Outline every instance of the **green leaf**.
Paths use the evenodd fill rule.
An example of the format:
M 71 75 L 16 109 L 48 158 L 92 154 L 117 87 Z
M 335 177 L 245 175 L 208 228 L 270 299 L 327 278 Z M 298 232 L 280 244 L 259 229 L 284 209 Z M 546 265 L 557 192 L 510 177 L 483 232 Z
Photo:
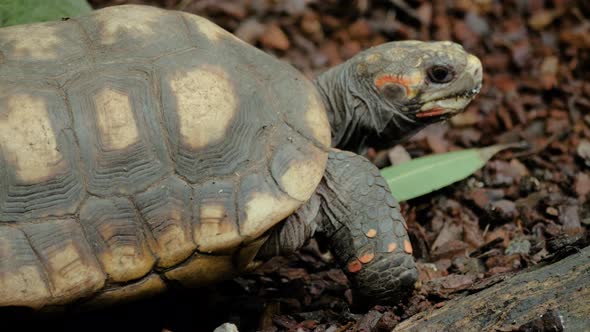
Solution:
M 0 0 L 0 26 L 6 26 L 29 23 L 59 20 L 65 17 L 75 17 L 89 12 L 93 9 L 86 0 Z
M 519 143 L 513 144 L 496 145 L 488 147 L 476 149 L 471 149 L 431 155 L 414 159 L 396 166 L 388 167 L 381 169 L 381 174 L 386 180 L 391 190 L 394 197 L 399 201 L 403 201 L 418 197 L 439 189 L 466 178 L 483 166 L 495 154 L 503 149 L 523 146 Z

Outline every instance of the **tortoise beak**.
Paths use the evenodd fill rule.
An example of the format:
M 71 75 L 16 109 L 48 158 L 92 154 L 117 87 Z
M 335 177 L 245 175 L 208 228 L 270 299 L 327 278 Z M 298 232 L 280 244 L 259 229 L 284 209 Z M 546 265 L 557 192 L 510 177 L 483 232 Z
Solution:
M 473 95 L 478 94 L 482 86 L 483 76 L 483 71 L 482 64 L 478 57 L 470 54 L 468 57 L 468 62 L 466 68 L 466 72 L 471 74 L 472 79 L 475 87 L 473 89 Z

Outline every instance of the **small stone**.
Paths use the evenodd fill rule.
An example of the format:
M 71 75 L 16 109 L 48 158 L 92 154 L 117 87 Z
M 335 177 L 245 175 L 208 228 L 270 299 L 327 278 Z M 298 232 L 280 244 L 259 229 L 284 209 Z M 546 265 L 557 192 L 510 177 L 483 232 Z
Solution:
M 410 155 L 405 148 L 401 145 L 396 145 L 395 147 L 389 150 L 388 155 L 390 161 L 392 165 L 398 165 L 411 160 L 412 159 Z
M 522 254 L 526 255 L 530 254 L 531 244 L 528 240 L 524 239 L 515 239 L 509 242 L 509 244 L 505 251 L 506 255 L 518 254 Z
M 213 332 L 239 332 L 237 326 L 231 323 L 225 323 L 220 326 L 216 328 Z
M 504 220 L 512 221 L 518 214 L 515 203 L 505 199 L 500 200 L 490 204 L 491 211 L 500 218 Z
M 545 212 L 549 215 L 554 216 L 559 216 L 559 212 L 556 208 L 552 207 L 547 207 Z

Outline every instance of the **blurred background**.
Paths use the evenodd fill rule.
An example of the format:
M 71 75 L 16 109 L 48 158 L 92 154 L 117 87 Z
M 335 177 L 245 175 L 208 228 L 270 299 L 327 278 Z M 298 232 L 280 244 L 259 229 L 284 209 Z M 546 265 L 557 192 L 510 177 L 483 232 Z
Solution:
M 223 284 L 209 294 L 184 292 L 182 301 L 175 297 L 160 299 L 157 305 L 119 311 L 113 316 L 94 315 L 84 321 L 102 326 L 100 316 L 135 323 L 149 330 L 206 331 L 226 321 L 233 321 L 244 331 L 389 331 L 401 320 L 414 314 L 437 306 L 479 281 L 534 265 L 556 250 L 553 242 L 560 239 L 569 245 L 584 238 L 590 225 L 590 59 L 590 2 L 558 0 L 444 0 L 430 1 L 408 0 L 361 0 L 349 1 L 327 0 L 167 0 L 155 1 L 89 0 L 93 8 L 131 3 L 144 4 L 190 12 L 206 17 L 250 43 L 293 65 L 310 77 L 351 57 L 361 50 L 387 41 L 411 39 L 456 41 L 481 58 L 484 66 L 484 85 L 481 93 L 465 112 L 444 123 L 428 127 L 406 143 L 387 151 L 370 151 L 369 158 L 381 167 L 429 154 L 502 143 L 526 141 L 530 147 L 525 151 L 503 151 L 472 177 L 444 189 L 402 204 L 420 270 L 422 286 L 411 298 L 396 307 L 376 306 L 367 312 L 353 313 L 348 308 L 353 301 L 346 278 L 323 249 L 314 241 L 296 256 L 272 260 L 255 273 Z

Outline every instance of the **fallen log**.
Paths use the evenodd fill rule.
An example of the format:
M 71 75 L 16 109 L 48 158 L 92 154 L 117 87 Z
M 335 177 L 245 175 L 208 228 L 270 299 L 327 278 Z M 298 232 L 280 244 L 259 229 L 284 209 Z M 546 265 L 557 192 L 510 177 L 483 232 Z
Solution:
M 586 247 L 578 252 L 554 263 L 543 266 L 538 266 L 530 270 L 519 274 L 476 293 L 453 299 L 440 308 L 422 312 L 397 325 L 393 331 L 559 331 L 590 331 L 590 247 Z

